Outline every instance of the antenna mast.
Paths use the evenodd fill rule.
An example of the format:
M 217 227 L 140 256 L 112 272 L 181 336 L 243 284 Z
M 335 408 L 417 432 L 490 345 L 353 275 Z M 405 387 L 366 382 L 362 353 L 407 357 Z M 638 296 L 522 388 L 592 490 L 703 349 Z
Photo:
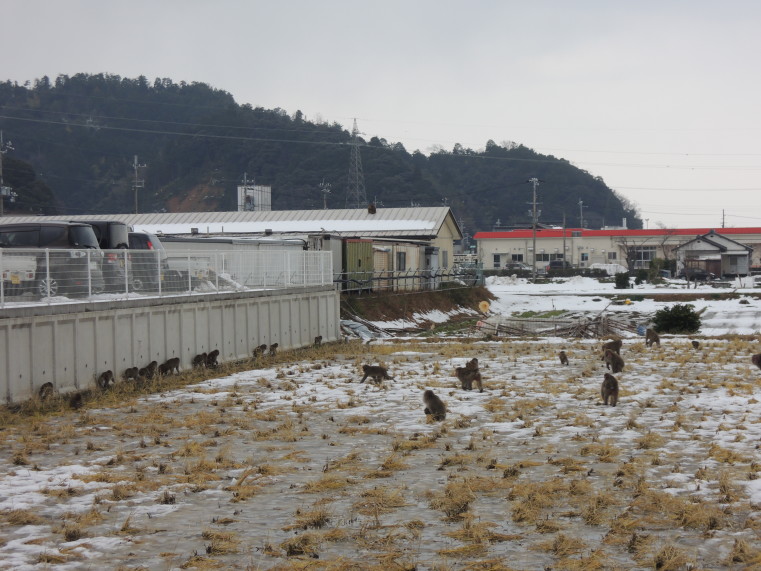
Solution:
M 356 119 L 354 119 L 352 133 L 350 163 L 348 178 L 348 186 L 345 205 L 346 208 L 365 208 L 367 205 L 363 171 L 359 146 L 359 133 Z

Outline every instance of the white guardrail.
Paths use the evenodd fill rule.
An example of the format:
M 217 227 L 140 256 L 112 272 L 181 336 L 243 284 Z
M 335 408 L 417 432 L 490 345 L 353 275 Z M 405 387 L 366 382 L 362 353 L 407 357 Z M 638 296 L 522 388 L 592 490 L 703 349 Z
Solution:
M 333 284 L 332 256 L 331 252 L 263 250 L 247 252 L 214 251 L 175 253 L 157 250 L 32 249 L 16 248 L 0 248 L 0 307 L 12 304 L 30 302 L 55 303 L 83 299 L 114 299 L 139 296 L 174 295 L 196 292 L 205 293 L 301 287 Z

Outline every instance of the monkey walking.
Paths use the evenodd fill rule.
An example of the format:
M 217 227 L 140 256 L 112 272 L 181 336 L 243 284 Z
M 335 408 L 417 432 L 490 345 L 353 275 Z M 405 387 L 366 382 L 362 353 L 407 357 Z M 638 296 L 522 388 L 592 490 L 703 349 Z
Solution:
M 218 362 L 219 350 L 215 349 L 207 354 L 206 359 L 206 368 L 214 368 L 218 366 Z
M 279 345 L 278 343 L 275 343 L 270 345 L 269 354 L 272 358 L 276 356 Z
M 609 373 L 605 373 L 601 388 L 601 395 L 604 405 L 616 406 L 617 405 L 619 390 L 617 379 Z
M 751 358 L 751 362 L 759 368 L 761 369 L 761 353 L 757 354 L 753 354 Z
M 101 390 L 105 390 L 109 388 L 114 382 L 114 376 L 112 370 L 108 370 L 103 372 L 98 376 L 97 381 L 97 385 Z
M 376 366 L 362 365 L 364 375 L 359 383 L 363 383 L 369 376 L 373 382 L 378 383 L 385 379 L 390 380 L 394 380 L 394 378 L 389 376 L 386 368 L 382 366 Z
M 469 361 L 466 363 L 465 368 L 471 370 L 479 370 L 479 364 L 478 359 L 474 357 Z
M 660 338 L 658 334 L 651 328 L 647 328 L 646 332 L 645 341 L 647 347 L 651 347 L 654 343 L 660 347 Z
M 175 357 L 167 360 L 164 364 L 167 370 L 167 374 L 179 374 L 180 370 L 179 368 L 180 364 L 180 357 Z
M 622 345 L 622 339 L 617 339 L 613 340 L 607 342 L 602 345 L 603 357 L 601 360 L 604 360 L 604 356 L 606 350 L 609 349 L 619 355 L 621 351 Z
M 446 407 L 443 401 L 431 390 L 425 390 L 423 394 L 423 401 L 425 405 L 424 412 L 426 415 L 430 415 L 434 421 L 441 421 L 445 420 L 446 414 Z
M 455 367 L 455 375 L 461 383 L 461 385 L 463 390 L 472 390 L 474 380 L 478 386 L 479 392 L 483 392 L 482 377 L 479 370 L 470 368 L 466 365 L 465 367 Z
M 606 366 L 608 370 L 612 370 L 612 373 L 616 374 L 622 372 L 624 367 L 624 361 L 621 356 L 610 349 L 606 349 L 603 359 L 604 359 Z
M 559 358 L 561 365 L 569 365 L 569 361 L 567 355 L 563 349 L 559 353 Z
M 192 368 L 202 368 L 206 367 L 207 357 L 207 353 L 205 352 L 200 354 L 199 354 L 194 357 L 191 362 Z

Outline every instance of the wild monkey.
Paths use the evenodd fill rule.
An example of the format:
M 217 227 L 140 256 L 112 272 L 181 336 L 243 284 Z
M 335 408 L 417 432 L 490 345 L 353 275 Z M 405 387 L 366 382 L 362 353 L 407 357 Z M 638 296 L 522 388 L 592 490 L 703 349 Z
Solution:
M 38 393 L 40 400 L 44 402 L 49 399 L 55 394 L 55 390 L 54 385 L 50 382 L 46 382 L 39 388 Z
M 180 360 L 180 357 L 170 358 L 163 364 L 167 369 L 168 373 L 179 374 L 180 370 L 179 368 L 180 364 Z
M 610 349 L 606 349 L 605 353 L 603 358 L 606 364 L 606 367 L 610 370 L 615 374 L 623 371 L 624 365 L 624 361 L 621 356 Z
M 691 343 L 693 348 L 697 350 L 698 349 L 700 348 L 700 342 L 696 340 L 692 340 Z
M 761 353 L 757 354 L 752 355 L 751 360 L 752 363 L 761 369 Z
M 156 374 L 158 369 L 158 365 L 157 361 L 151 361 L 146 367 L 147 372 L 145 376 L 149 379 L 152 379 Z
M 380 383 L 383 379 L 394 380 L 394 378 L 389 376 L 386 368 L 382 366 L 375 366 L 363 365 L 362 367 L 364 375 L 360 382 L 361 384 L 369 377 L 376 383 Z
M 603 382 L 601 388 L 601 395 L 604 405 L 616 406 L 619 392 L 618 382 L 616 378 L 609 373 L 605 373 Z
M 267 349 L 267 344 L 263 344 L 253 349 L 253 358 L 256 359 L 264 354 Z
M 465 368 L 471 370 L 478 370 L 479 368 L 479 364 L 478 359 L 474 357 L 469 361 L 466 363 Z
M 603 357 L 601 360 L 604 360 L 605 350 L 609 349 L 619 355 L 622 347 L 622 339 L 617 339 L 613 340 L 607 342 L 602 345 Z
M 139 368 L 137 367 L 126 368 L 122 376 L 125 381 L 130 380 L 136 381 L 138 378 Z
M 465 367 L 455 367 L 455 375 L 460 381 L 463 390 L 472 390 L 474 380 L 478 386 L 479 392 L 483 392 L 482 377 L 479 370 L 470 368 L 466 365 Z
M 219 350 L 215 349 L 207 354 L 206 359 L 206 368 L 213 368 L 218 366 L 218 362 Z
M 569 365 L 569 361 L 567 355 L 564 350 L 561 350 L 558 355 L 561 365 Z
M 276 356 L 279 345 L 278 343 L 275 343 L 270 345 L 269 354 L 272 358 Z
M 170 371 L 166 363 L 164 363 L 159 365 L 157 371 L 158 375 L 163 377 L 164 376 L 168 375 Z
M 83 396 L 81 392 L 77 392 L 70 396 L 69 402 L 69 406 L 73 409 L 77 410 L 81 408 L 84 404 L 84 400 Z
M 192 368 L 202 368 L 206 367 L 207 357 L 207 353 L 205 352 L 200 354 L 199 354 L 194 357 L 191 362 Z
M 651 347 L 654 343 L 660 347 L 660 338 L 658 334 L 651 328 L 647 328 L 645 337 L 646 347 Z
M 321 335 L 314 337 L 314 346 L 317 347 L 321 346 L 323 337 Z
M 423 394 L 423 401 L 425 405 L 424 412 L 426 415 L 430 415 L 434 421 L 441 421 L 445 420 L 446 414 L 446 407 L 443 401 L 431 390 L 425 390 Z
M 114 384 L 114 376 L 112 370 L 108 370 L 101 373 L 98 377 L 96 382 L 98 387 L 103 390 L 107 389 L 110 385 Z

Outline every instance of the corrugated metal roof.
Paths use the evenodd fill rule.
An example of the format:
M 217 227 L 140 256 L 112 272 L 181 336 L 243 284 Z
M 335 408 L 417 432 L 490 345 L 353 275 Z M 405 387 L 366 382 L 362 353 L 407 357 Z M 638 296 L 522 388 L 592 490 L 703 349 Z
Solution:
M 189 234 L 192 228 L 197 228 L 199 233 L 252 234 L 271 230 L 276 233 L 291 232 L 305 233 L 322 232 L 343 235 L 432 238 L 437 236 L 447 217 L 452 215 L 449 207 L 420 207 L 416 208 L 379 208 L 374 215 L 366 209 L 304 210 L 225 212 L 200 212 L 80 215 L 42 217 L 37 216 L 5 217 L 4 222 L 29 222 L 42 219 L 79 221 L 86 220 L 118 220 L 139 229 L 168 234 Z M 453 216 L 452 221 L 458 232 L 459 228 Z
M 617 236 L 626 237 L 673 236 L 693 236 L 705 234 L 715 230 L 705 228 L 683 229 L 630 229 L 608 230 L 596 230 L 573 228 L 565 228 L 565 236 L 570 238 L 572 232 L 580 232 L 583 237 Z M 500 239 L 525 239 L 533 236 L 533 230 L 523 230 L 492 232 L 477 232 L 473 238 L 477 240 Z M 721 228 L 715 231 L 721 234 L 761 234 L 761 227 L 747 227 L 743 228 Z M 563 229 L 537 229 L 537 238 L 563 237 Z

